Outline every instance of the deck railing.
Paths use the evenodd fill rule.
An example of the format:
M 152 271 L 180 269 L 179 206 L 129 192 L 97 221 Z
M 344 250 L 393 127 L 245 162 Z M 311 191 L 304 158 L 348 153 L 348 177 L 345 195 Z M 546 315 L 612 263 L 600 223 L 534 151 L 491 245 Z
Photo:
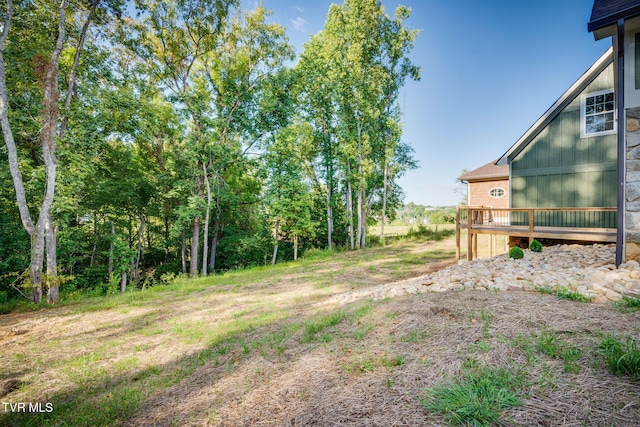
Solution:
M 460 259 L 460 240 L 461 230 L 468 229 L 468 244 L 467 259 L 474 259 L 477 255 L 477 234 L 506 235 L 516 237 L 525 237 L 529 239 L 529 244 L 535 238 L 548 238 L 553 239 L 604 242 L 616 242 L 616 208 L 612 207 L 570 208 L 492 208 L 480 206 L 458 206 L 456 210 L 456 258 Z

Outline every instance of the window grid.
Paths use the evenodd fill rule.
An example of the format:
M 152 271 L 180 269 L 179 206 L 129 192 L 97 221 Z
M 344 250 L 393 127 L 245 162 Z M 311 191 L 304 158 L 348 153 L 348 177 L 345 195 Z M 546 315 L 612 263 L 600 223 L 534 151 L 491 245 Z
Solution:
M 591 135 L 606 132 L 610 132 L 615 131 L 615 119 L 614 114 L 615 110 L 614 95 L 613 91 L 606 91 L 584 96 L 583 110 L 584 118 L 584 135 Z
M 497 188 L 492 188 L 489 192 L 490 197 L 495 198 L 499 198 L 503 197 L 506 193 L 504 189 L 503 188 L 495 187 Z

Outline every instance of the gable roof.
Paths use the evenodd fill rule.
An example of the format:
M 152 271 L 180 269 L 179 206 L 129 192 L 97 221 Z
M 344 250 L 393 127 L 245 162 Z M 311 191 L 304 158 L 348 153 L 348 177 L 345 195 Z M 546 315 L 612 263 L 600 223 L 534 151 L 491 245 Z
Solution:
M 578 96 L 606 67 L 613 62 L 613 47 L 609 47 L 593 65 L 568 89 L 563 94 L 518 140 L 511 148 L 495 162 L 499 165 L 507 164 L 509 159 L 514 157 L 528 145 L 554 118 Z
M 640 14 L 640 0 L 594 0 L 590 22 L 588 24 L 588 31 L 593 32 L 597 31 L 614 24 L 620 19 L 627 19 Z M 602 34 L 604 37 L 606 34 Z M 599 36 L 594 33 L 594 35 Z
M 509 178 L 509 165 L 496 165 L 496 159 L 478 168 L 464 174 L 458 178 L 458 180 L 467 182 L 496 180 Z

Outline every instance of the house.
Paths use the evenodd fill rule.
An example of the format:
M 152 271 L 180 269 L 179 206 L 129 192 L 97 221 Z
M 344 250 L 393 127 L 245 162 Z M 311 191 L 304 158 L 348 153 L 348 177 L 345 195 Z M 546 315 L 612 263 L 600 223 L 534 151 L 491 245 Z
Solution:
M 516 142 L 496 163 L 500 165 L 508 165 L 510 172 L 510 192 L 511 208 L 587 208 L 600 207 L 607 208 L 616 206 L 616 190 L 617 164 L 613 51 L 610 47 Z M 552 226 L 559 223 L 566 227 L 616 228 L 616 212 L 596 212 L 579 217 L 569 212 L 549 212 L 545 218 L 537 218 L 539 226 Z M 516 217 L 513 224 L 519 223 Z
M 538 234 L 549 239 L 555 233 L 567 235 L 567 229 L 582 240 L 616 241 L 616 266 L 626 260 L 640 259 L 640 0 L 595 0 L 588 28 L 596 40 L 611 37 L 611 46 L 518 140 L 504 155 L 497 160 L 496 165 L 508 165 L 511 215 L 507 226 L 500 230 L 492 225 L 486 225 L 484 220 L 491 212 L 468 208 L 465 222 L 458 225 L 469 230 L 469 254 L 479 233 L 511 234 L 514 230 L 529 228 L 519 234 L 531 239 Z
M 640 0 L 595 0 L 588 29 L 597 41 L 611 36 L 613 57 L 615 106 L 613 122 L 617 124 L 616 143 L 617 164 L 616 183 L 617 229 L 616 266 L 625 260 L 640 258 Z
M 510 208 L 509 185 L 509 169 L 508 165 L 496 165 L 494 160 L 474 170 L 467 172 L 457 179 L 467 184 L 467 203 L 472 206 L 484 206 L 496 208 Z

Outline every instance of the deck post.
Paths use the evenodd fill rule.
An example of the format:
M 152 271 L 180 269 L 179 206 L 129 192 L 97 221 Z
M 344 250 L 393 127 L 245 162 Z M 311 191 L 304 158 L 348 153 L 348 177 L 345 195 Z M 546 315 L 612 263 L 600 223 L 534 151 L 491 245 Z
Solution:
M 456 228 L 455 233 L 456 243 L 456 261 L 457 263 L 460 259 L 460 206 L 456 206 Z
M 467 228 L 468 232 L 467 245 L 468 246 L 467 251 L 467 260 L 470 261 L 473 259 L 473 219 L 472 221 L 473 215 L 473 210 L 468 208 L 467 217 Z
M 530 246 L 534 239 L 533 240 L 534 226 L 534 209 L 529 209 L 529 237 L 528 235 L 529 241 L 529 246 Z

